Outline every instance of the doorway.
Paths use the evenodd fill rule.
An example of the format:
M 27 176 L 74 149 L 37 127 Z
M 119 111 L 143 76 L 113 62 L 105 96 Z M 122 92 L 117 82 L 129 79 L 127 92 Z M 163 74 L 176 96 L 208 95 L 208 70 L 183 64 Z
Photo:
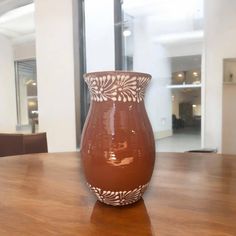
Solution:
M 167 139 L 163 139 L 159 141 L 159 148 L 163 151 L 179 151 L 179 152 L 191 150 L 200 149 L 201 147 L 201 102 L 201 55 L 193 55 L 189 56 L 174 57 L 170 58 L 171 62 L 171 70 L 172 74 L 171 81 L 171 85 L 168 87 L 171 89 L 172 101 L 172 125 L 173 135 Z
M 145 103 L 156 141 L 157 151 L 166 152 L 181 152 L 201 148 L 201 57 L 203 49 L 203 40 L 204 36 L 203 27 L 203 0 L 197 0 L 157 1 L 148 1 L 142 0 L 136 1 L 128 0 L 124 0 L 122 5 L 123 13 L 123 20 L 122 24 L 123 28 L 124 69 L 136 71 L 142 71 L 152 74 L 152 81 L 147 91 Z

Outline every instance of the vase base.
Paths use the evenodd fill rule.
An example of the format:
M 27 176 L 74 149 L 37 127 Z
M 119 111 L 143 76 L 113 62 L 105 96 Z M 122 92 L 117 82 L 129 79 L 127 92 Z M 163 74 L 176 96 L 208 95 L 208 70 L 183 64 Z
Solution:
M 116 206 L 122 206 L 134 203 L 140 199 L 145 191 L 148 185 L 148 183 L 144 185 L 140 185 L 136 188 L 131 190 L 123 191 L 114 191 L 104 190 L 98 187 L 95 187 L 87 183 L 91 191 L 95 194 L 99 201 L 109 205 Z

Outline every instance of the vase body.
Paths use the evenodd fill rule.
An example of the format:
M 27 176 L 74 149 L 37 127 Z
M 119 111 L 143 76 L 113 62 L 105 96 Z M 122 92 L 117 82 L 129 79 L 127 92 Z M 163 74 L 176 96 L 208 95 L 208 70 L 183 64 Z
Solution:
M 110 205 L 118 206 L 130 204 L 139 200 L 149 184 L 153 171 L 155 159 L 155 144 L 152 130 L 144 105 L 144 93 L 147 85 L 151 79 L 151 75 L 140 73 L 116 71 L 110 72 L 99 72 L 89 73 L 85 75 L 85 80 L 88 86 L 90 92 L 91 102 L 89 112 L 83 129 L 81 143 L 81 154 L 83 169 L 87 183 L 90 189 L 97 197 L 100 201 Z

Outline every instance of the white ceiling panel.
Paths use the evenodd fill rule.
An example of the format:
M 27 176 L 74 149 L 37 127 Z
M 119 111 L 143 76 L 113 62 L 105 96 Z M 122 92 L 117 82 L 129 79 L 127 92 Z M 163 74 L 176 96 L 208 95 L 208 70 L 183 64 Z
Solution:
M 0 17 L 0 33 L 6 36 L 11 39 L 13 43 L 18 41 L 18 39 L 22 40 L 23 39 L 28 40 L 32 40 L 32 34 L 33 36 L 35 32 L 34 11 L 34 3 L 27 5 L 13 10 L 6 13 L 1 16 Z

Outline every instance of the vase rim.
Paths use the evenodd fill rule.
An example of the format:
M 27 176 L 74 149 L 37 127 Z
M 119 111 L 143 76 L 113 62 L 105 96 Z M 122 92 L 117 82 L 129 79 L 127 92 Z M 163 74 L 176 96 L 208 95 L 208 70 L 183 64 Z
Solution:
M 91 77 L 95 76 L 93 77 L 101 76 L 114 75 L 118 75 L 118 74 L 122 75 L 126 75 L 142 77 L 148 77 L 150 79 L 153 77 L 150 74 L 141 72 L 131 71 L 115 70 L 113 71 L 97 71 L 85 73 L 83 76 L 84 78 L 87 77 Z

